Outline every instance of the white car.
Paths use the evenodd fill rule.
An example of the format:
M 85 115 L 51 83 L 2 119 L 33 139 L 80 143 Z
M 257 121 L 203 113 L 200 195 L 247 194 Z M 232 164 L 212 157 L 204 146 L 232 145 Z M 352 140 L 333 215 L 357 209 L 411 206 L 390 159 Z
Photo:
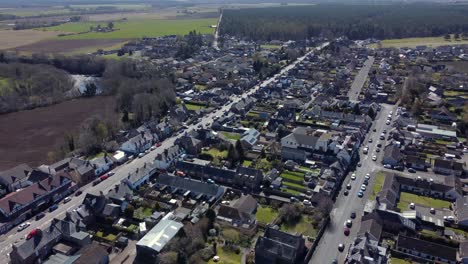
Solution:
M 30 226 L 30 222 L 27 222 L 20 224 L 17 229 L 18 233 L 19 232 L 25 229 Z
M 351 176 L 351 180 L 356 180 L 356 176 L 354 172 Z
M 377 156 L 375 154 L 372 158 L 373 161 L 376 161 L 377 160 Z

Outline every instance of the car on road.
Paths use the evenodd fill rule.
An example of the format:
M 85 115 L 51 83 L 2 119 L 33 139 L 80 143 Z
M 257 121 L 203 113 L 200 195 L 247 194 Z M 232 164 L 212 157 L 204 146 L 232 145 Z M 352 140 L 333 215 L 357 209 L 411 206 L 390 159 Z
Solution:
M 57 208 L 58 210 L 58 206 L 59 205 L 55 204 L 51 206 L 50 206 L 48 210 L 50 211 L 48 212 L 52 212 L 56 210 Z
M 344 193 L 345 196 L 348 196 L 349 195 L 349 191 L 347 190 L 345 190 Z
M 19 232 L 25 229 L 30 226 L 31 223 L 30 222 L 26 222 L 21 224 L 20 224 L 17 229 L 18 233 Z
M 344 234 L 345 236 L 349 236 L 350 232 L 350 229 L 346 227 L 344 229 Z
M 363 184 L 363 186 L 362 184 L 360 189 L 362 192 L 366 191 L 366 185 Z
M 409 167 L 408 172 L 412 173 L 416 173 L 416 170 L 412 168 L 410 168 Z
M 386 123 L 386 125 L 390 125 L 390 120 L 387 120 Z
M 385 139 L 385 135 L 380 135 L 379 138 L 380 140 L 384 140 Z
M 373 132 L 376 132 L 377 131 L 375 127 L 373 130 Z
M 366 146 L 363 150 L 363 154 L 368 154 L 369 148 L 367 147 Z
M 356 214 L 353 210 L 353 212 L 351 212 L 350 217 L 351 219 L 355 219 L 356 218 Z
M 378 142 L 376 146 L 379 148 L 383 147 L 382 146 L 382 143 L 380 142 Z
M 351 185 L 349 182 L 346 186 L 346 189 L 350 190 L 352 186 Z
M 32 230 L 26 235 L 26 240 L 28 240 L 40 234 L 41 230 L 37 228 L 36 228 Z
M 341 252 L 343 252 L 345 247 L 344 244 L 340 243 L 338 246 L 338 250 Z
M 380 152 L 380 148 L 376 148 L 375 152 L 376 151 L 378 154 Z
M 77 190 L 79 191 L 75 192 L 75 196 L 78 196 L 82 194 L 82 191 L 81 190 Z
M 377 156 L 375 154 L 372 158 L 373 161 L 376 161 L 377 160 Z
M 359 167 L 363 166 L 361 165 L 363 164 L 359 162 L 357 165 Z
M 45 215 L 42 211 L 41 213 L 40 213 L 35 216 L 35 220 L 37 221 L 43 218 Z
M 356 176 L 354 172 L 351 176 L 351 180 L 356 180 Z
M 346 227 L 351 228 L 352 226 L 352 221 L 353 220 L 349 219 L 348 220 L 347 219 L 345 223 Z
M 357 195 L 359 198 L 362 198 L 364 194 L 362 191 L 359 191 Z
M 374 142 L 373 141 L 371 137 L 368 141 L 370 143 Z
M 116 172 L 109 172 L 108 175 L 110 177 L 116 174 L 114 173 Z
M 70 202 L 71 201 L 71 197 L 67 197 L 65 198 L 64 198 L 63 202 L 64 204 Z

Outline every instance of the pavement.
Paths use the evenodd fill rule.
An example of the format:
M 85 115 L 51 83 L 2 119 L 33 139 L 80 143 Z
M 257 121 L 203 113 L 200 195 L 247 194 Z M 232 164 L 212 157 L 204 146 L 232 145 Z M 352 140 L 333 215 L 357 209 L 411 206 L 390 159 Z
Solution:
M 162 154 L 164 150 L 169 148 L 174 145 L 176 139 L 180 138 L 185 133 L 180 133 L 161 142 L 161 146 L 152 151 L 140 158 L 136 158 L 127 163 L 120 166 L 112 170 L 115 174 L 94 187 L 91 183 L 81 188 L 82 194 L 76 197 L 72 196 L 72 200 L 66 204 L 60 203 L 58 209 L 52 212 L 44 212 L 46 216 L 37 221 L 32 219 L 28 220 L 32 225 L 18 233 L 15 228 L 0 237 L 0 255 L 6 256 L 0 259 L 0 264 L 9 262 L 8 256 L 13 243 L 21 242 L 30 231 L 36 228 L 42 229 L 48 226 L 53 218 L 62 218 L 68 210 L 72 210 L 82 204 L 82 202 L 86 194 L 89 193 L 98 195 L 102 192 L 105 194 L 117 184 L 119 184 L 130 172 L 134 172 L 137 168 L 141 168 L 147 163 L 153 162 L 158 154 Z M 187 126 L 186 131 L 194 130 L 200 125 L 207 127 L 211 125 L 216 117 L 220 117 L 225 111 L 229 111 L 232 105 L 240 101 L 244 97 L 250 96 L 263 87 L 275 81 L 280 76 L 285 74 L 299 63 L 305 59 L 308 55 L 316 50 L 320 50 L 330 44 L 327 42 L 316 48 L 312 49 L 306 54 L 282 69 L 279 73 L 248 90 L 241 96 L 233 95 L 230 102 L 219 109 L 212 112 L 203 117 L 201 122 Z
M 223 14 L 221 11 L 218 21 L 217 26 L 215 31 L 214 38 L 212 45 L 214 49 L 219 50 L 218 42 L 219 36 L 219 31 L 220 25 L 222 18 Z
M 384 129 L 391 129 L 385 124 L 389 111 L 395 112 L 396 106 L 383 104 L 380 112 L 378 112 L 377 116 L 359 151 L 361 167 L 357 167 L 356 171 L 350 172 L 344 180 L 342 185 L 343 187 L 336 199 L 334 206 L 330 215 L 330 222 L 321 239 L 309 263 L 318 263 L 322 264 L 331 263 L 335 258 L 340 263 L 344 263 L 346 254 L 360 227 L 360 221 L 364 207 L 369 195 L 372 191 L 375 176 L 381 167 L 380 162 L 383 151 L 376 153 L 375 151 L 378 138 Z M 356 212 L 357 217 L 353 220 L 353 225 L 349 236 L 344 236 L 344 224 L 350 217 L 351 212 Z M 357 195 L 367 173 L 371 175 L 367 189 L 364 193 L 364 197 L 360 198 Z M 350 182 L 352 186 L 347 197 L 343 194 L 345 187 Z M 368 154 L 364 155 L 361 150 L 368 144 L 370 148 Z M 345 245 L 345 249 L 342 253 L 338 251 L 338 245 L 341 243 Z M 350 179 L 353 172 L 358 177 L 354 181 Z M 372 161 L 373 154 L 378 157 L 377 161 Z M 369 138 L 373 138 L 373 143 L 368 143 Z M 381 139 L 383 146 L 385 142 Z M 372 132 L 374 128 L 377 132 Z
M 371 56 L 370 55 L 366 61 L 365 61 L 363 66 L 355 77 L 350 90 L 349 89 L 348 96 L 350 101 L 357 101 L 358 97 L 365 82 L 368 76 L 368 74 L 374 62 L 375 58 Z

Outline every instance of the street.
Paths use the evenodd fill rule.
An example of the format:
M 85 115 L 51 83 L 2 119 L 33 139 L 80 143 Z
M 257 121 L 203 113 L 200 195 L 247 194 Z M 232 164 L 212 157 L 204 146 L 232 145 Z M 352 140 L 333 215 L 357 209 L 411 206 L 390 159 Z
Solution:
M 365 140 L 362 144 L 359 152 L 361 165 L 356 171 L 352 172 L 344 179 L 342 191 L 344 191 L 345 187 L 350 182 L 352 186 L 347 197 L 342 192 L 338 195 L 332 211 L 330 215 L 330 222 L 315 251 L 309 263 L 331 263 L 335 258 L 340 263 L 344 263 L 345 257 L 350 244 L 354 239 L 360 227 L 360 220 L 368 195 L 372 191 L 375 175 L 381 168 L 380 159 L 383 154 L 383 150 L 378 153 L 375 153 L 376 146 L 379 136 L 384 129 L 389 129 L 385 122 L 390 111 L 395 112 L 396 106 L 383 104 L 381 110 L 378 114 Z M 356 217 L 353 221 L 353 225 L 349 236 L 344 236 L 344 224 L 350 217 L 351 212 L 356 212 Z M 357 195 L 367 173 L 371 176 L 367 189 L 364 193 L 364 195 L 361 199 Z M 362 148 L 368 145 L 370 147 L 367 155 L 362 154 Z M 345 245 L 345 249 L 342 253 L 338 251 L 338 245 L 341 243 Z M 353 172 L 356 176 L 356 180 L 350 180 Z M 377 161 L 372 161 L 373 154 L 378 157 Z M 373 139 L 372 143 L 367 142 L 369 138 Z M 377 132 L 372 132 L 374 128 Z
M 105 194 L 117 184 L 138 168 L 144 167 L 145 163 L 150 163 L 154 161 L 157 155 L 174 145 L 177 138 L 181 137 L 183 133 L 173 136 L 161 142 L 161 146 L 152 151 L 140 158 L 136 158 L 125 164 L 112 170 L 115 174 L 95 186 L 90 183 L 80 189 L 83 193 L 77 197 L 73 196 L 71 201 L 65 204 L 60 203 L 58 209 L 52 212 L 45 212 L 46 216 L 36 222 L 34 219 L 26 220 L 32 223 L 29 227 L 17 233 L 16 227 L 0 237 L 0 254 L 7 257 L 0 259 L 0 263 L 8 263 L 8 253 L 10 252 L 12 244 L 18 241 L 23 240 L 30 231 L 36 228 L 43 228 L 49 225 L 52 219 L 64 216 L 66 212 L 77 207 L 82 203 L 83 199 L 87 193 L 99 195 L 101 192 Z M 330 43 L 325 43 L 318 47 L 310 51 L 306 54 L 284 68 L 276 75 L 264 81 L 260 84 L 245 92 L 244 97 L 252 95 L 259 89 L 273 82 L 278 77 L 286 73 L 293 68 L 307 56 L 314 51 L 325 47 Z M 229 104 L 223 106 L 219 109 L 203 117 L 200 122 L 188 126 L 186 131 L 193 130 L 201 123 L 205 128 L 214 121 L 215 117 L 221 116 L 224 112 L 229 110 L 233 104 L 239 102 L 243 96 L 231 96 L 233 98 Z
M 355 78 L 348 93 L 349 100 L 352 101 L 357 101 L 358 97 L 365 82 L 368 76 L 368 74 L 374 62 L 375 58 L 371 56 L 370 55 L 366 61 L 365 61 L 363 66 L 355 77 Z

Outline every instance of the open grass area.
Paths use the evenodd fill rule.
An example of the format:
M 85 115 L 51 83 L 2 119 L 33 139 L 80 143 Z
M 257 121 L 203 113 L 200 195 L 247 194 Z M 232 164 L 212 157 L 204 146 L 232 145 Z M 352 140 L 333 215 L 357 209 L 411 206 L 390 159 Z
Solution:
M 445 228 L 449 230 L 451 230 L 456 233 L 460 235 L 462 235 L 466 238 L 468 238 L 468 232 L 464 230 L 459 229 L 446 226 Z
M 412 48 L 423 45 L 427 46 L 436 47 L 446 45 L 455 45 L 468 44 L 468 40 L 464 39 L 457 40 L 457 41 L 453 39 L 453 35 L 450 41 L 445 40 L 443 36 L 439 37 L 431 37 L 413 38 L 393 39 L 381 40 L 381 48 L 396 48 L 407 47 Z M 370 46 L 374 48 L 378 45 L 374 44 Z
M 301 194 L 301 192 L 294 190 L 286 188 L 283 188 L 282 191 L 288 193 L 292 195 L 297 195 Z
M 6 78 L 4 78 L 0 77 L 0 96 L 2 96 L 7 95 L 10 91 L 12 87 L 10 87 L 9 82 L 10 81 Z
M 391 257 L 389 262 L 387 263 L 392 264 L 409 264 L 414 263 L 416 262 L 411 262 L 407 260 L 394 257 Z
M 303 181 L 304 179 L 304 175 L 303 173 L 299 173 L 291 171 L 285 171 L 280 175 L 283 179 L 287 179 L 295 181 Z
M 200 110 L 204 108 L 206 108 L 202 105 L 199 105 L 187 103 L 185 103 L 186 108 L 189 110 L 195 111 Z
M 239 140 L 241 137 L 241 135 L 237 133 L 223 132 L 220 133 L 222 134 L 228 139 L 235 140 Z
M 260 45 L 261 48 L 268 49 L 279 49 L 283 46 L 279 45 L 275 45 L 267 44 L 263 44 L 265 45 Z
M 247 167 L 249 167 L 252 163 L 252 161 L 248 160 L 244 160 L 242 164 L 242 166 Z
M 409 210 L 409 204 L 412 203 L 423 206 L 431 208 L 441 209 L 444 208 L 450 208 L 450 202 L 423 196 L 419 196 L 414 194 L 405 192 L 401 192 L 400 196 L 400 200 L 397 206 L 401 211 Z
M 257 209 L 256 216 L 256 220 L 259 222 L 266 224 L 272 223 L 278 216 L 279 215 L 278 211 L 268 206 L 259 206 Z
M 310 220 L 306 217 L 308 216 L 302 216 L 301 220 L 297 223 L 293 225 L 282 224 L 280 229 L 283 231 L 290 233 L 297 233 L 312 237 L 316 237 L 317 235 L 317 230 L 312 226 Z
M 383 172 L 378 172 L 376 176 L 374 185 L 373 186 L 372 193 L 369 195 L 368 200 L 374 200 L 376 195 L 380 192 L 383 186 L 385 178 L 385 176 Z
M 106 25 L 105 23 L 91 22 L 86 22 L 66 23 L 61 25 L 45 28 L 48 31 L 55 31 L 75 33 L 87 32 L 87 33 L 68 35 L 57 38 L 62 39 L 127 39 L 140 38 L 146 36 L 181 35 L 184 35 L 193 30 L 205 34 L 210 34 L 214 33 L 214 29 L 209 26 L 216 23 L 216 19 L 209 18 L 211 19 L 185 19 L 175 20 L 153 19 L 132 20 L 119 22 L 114 22 L 114 31 L 110 32 L 88 32 L 89 30 L 91 26 L 95 27 L 100 23 L 102 27 Z
M 290 182 L 284 181 L 282 183 L 283 185 L 296 188 L 300 190 L 305 190 L 305 187 L 302 185 Z
M 227 150 L 221 151 L 215 148 L 210 148 L 212 149 L 202 151 L 202 153 L 205 153 L 217 158 L 222 159 L 226 158 L 228 154 L 228 152 Z
M 151 208 L 141 207 L 137 209 L 134 212 L 133 216 L 134 218 L 142 220 L 146 218 L 146 217 L 150 217 L 152 214 L 153 213 Z
M 117 240 L 117 236 L 113 234 L 109 233 L 110 234 L 105 234 L 101 231 L 99 231 L 95 233 L 96 237 L 98 237 L 110 242 L 115 242 Z
M 219 263 L 226 264 L 236 264 L 241 263 L 242 254 L 236 254 L 235 252 L 227 251 L 226 251 L 222 248 L 223 247 L 218 245 L 217 250 L 217 256 L 219 256 L 219 261 L 215 262 L 212 258 L 208 263 L 209 264 L 221 264 Z

